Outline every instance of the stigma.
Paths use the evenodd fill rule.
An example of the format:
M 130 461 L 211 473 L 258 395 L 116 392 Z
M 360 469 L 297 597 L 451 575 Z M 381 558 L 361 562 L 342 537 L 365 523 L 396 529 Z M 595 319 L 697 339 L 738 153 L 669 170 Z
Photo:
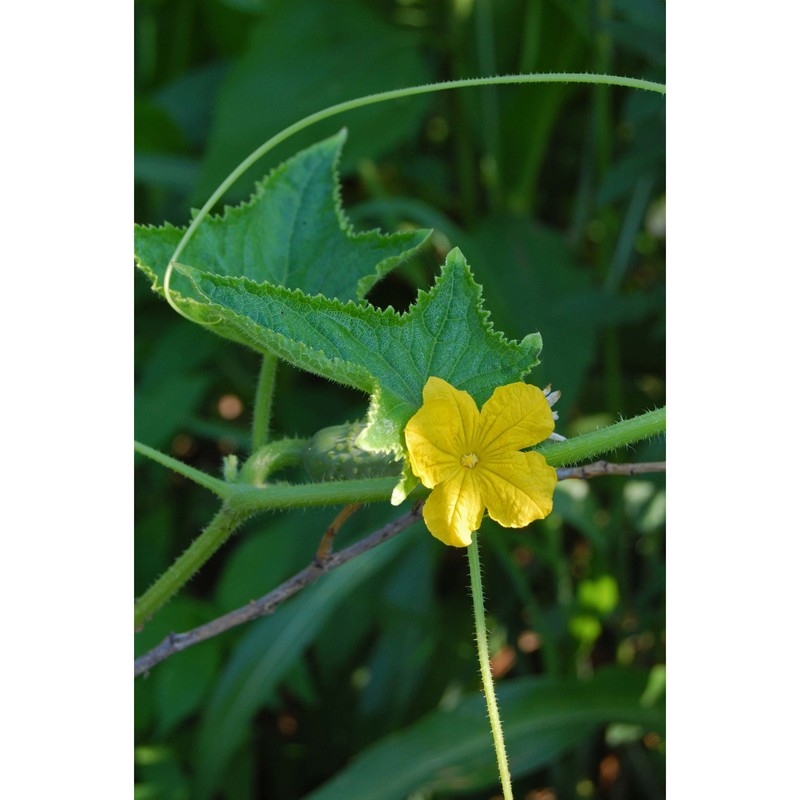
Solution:
M 461 465 L 467 468 L 472 469 L 478 464 L 479 460 L 477 456 L 473 453 L 461 455 L 460 462 Z

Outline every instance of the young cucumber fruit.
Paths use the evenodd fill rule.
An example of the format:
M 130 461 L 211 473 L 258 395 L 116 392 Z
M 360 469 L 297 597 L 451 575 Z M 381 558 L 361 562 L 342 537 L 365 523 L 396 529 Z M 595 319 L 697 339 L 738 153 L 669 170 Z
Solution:
M 356 439 L 366 426 L 365 422 L 355 422 L 324 428 L 317 432 L 310 440 L 303 453 L 303 462 L 307 473 L 314 481 L 391 477 L 399 475 L 402 467 L 402 461 L 393 461 L 391 455 L 365 451 L 356 445 Z

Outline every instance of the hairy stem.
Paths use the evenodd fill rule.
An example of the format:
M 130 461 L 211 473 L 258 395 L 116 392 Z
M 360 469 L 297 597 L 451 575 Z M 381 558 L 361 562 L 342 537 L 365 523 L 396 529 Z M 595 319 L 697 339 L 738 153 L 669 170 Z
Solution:
M 421 517 L 421 503 L 417 503 L 409 512 L 345 549 L 337 552 L 327 554 L 323 560 L 316 556 L 310 565 L 259 599 L 250 602 L 246 605 L 185 633 L 170 634 L 158 646 L 135 660 L 135 675 L 144 674 L 156 664 L 172 655 L 233 628 L 272 613 L 281 604 L 322 575 L 394 537 L 414 524 Z
M 501 723 L 490 666 L 485 616 L 483 591 L 478 548 L 478 537 L 474 535 L 468 549 L 468 555 L 477 645 L 480 669 L 497 760 L 504 800 L 513 800 L 510 776 Z
M 224 504 L 200 536 L 196 538 L 183 554 L 156 581 L 135 604 L 135 628 L 138 629 L 187 582 L 230 536 L 247 516 Z
M 627 420 L 623 420 L 601 429 L 572 438 L 562 442 L 547 442 L 534 449 L 541 453 L 551 466 L 560 467 L 577 463 L 651 437 L 664 433 L 666 429 L 666 409 L 663 407 Z
M 269 485 L 262 487 L 235 485 L 229 501 L 231 506 L 246 514 L 250 514 L 261 511 L 312 506 L 339 505 L 384 501 L 388 501 L 397 482 L 397 477 L 333 481 L 304 484 Z
M 203 533 L 153 585 L 137 603 L 136 624 L 140 625 L 186 583 L 227 539 L 244 519 L 262 511 L 313 506 L 388 501 L 397 482 L 397 477 L 322 482 L 294 485 L 249 485 L 245 482 L 224 483 L 137 442 L 136 450 L 189 477 L 220 495 L 226 501 L 220 511 Z M 611 451 L 665 431 L 665 409 L 661 408 L 566 441 L 541 445 L 539 450 L 551 466 L 559 467 L 588 459 L 600 453 Z M 267 445 L 247 462 L 242 471 L 242 478 L 268 474 L 283 457 L 288 462 L 299 457 L 303 444 L 303 440 L 287 439 Z M 612 470 L 605 468 L 605 473 L 610 474 Z
M 384 478 L 367 480 L 340 481 L 302 485 L 280 485 L 258 488 L 226 483 L 231 493 L 228 501 L 224 504 L 208 526 L 189 547 L 154 583 L 135 604 L 135 628 L 139 628 L 185 584 L 227 540 L 244 520 L 258 511 L 304 507 L 315 505 L 336 505 L 389 499 L 397 478 Z
M 276 371 L 278 361 L 276 357 L 270 354 L 264 354 L 259 374 L 254 404 L 252 427 L 252 449 L 254 453 L 268 443 Z
M 134 440 L 134 450 L 156 462 L 180 474 L 201 486 L 208 489 L 223 499 L 228 496 L 229 485 L 223 481 L 213 477 L 153 448 L 138 442 Z

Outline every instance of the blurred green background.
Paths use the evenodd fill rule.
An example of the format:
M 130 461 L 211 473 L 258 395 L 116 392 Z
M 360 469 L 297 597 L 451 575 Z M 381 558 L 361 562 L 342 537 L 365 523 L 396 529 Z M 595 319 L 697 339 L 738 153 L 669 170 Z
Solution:
M 570 436 L 664 404 L 664 116 L 662 96 L 608 87 L 546 85 L 462 90 L 383 104 L 329 120 L 289 140 L 239 182 L 227 199 L 237 203 L 278 162 L 346 125 L 350 131 L 341 166 L 343 204 L 356 229 L 433 227 L 434 243 L 372 290 L 371 302 L 403 309 L 432 281 L 450 246 L 460 246 L 483 288 L 495 327 L 514 339 L 538 329 L 544 338 L 542 364 L 528 380 L 561 389 L 559 432 Z M 465 552 L 443 547 L 418 526 L 358 562 L 327 577 L 266 619 L 179 654 L 136 682 L 136 798 L 485 798 L 499 795 L 473 640 Z M 448 0 L 304 0 L 141 0 L 135 3 L 135 221 L 184 225 L 224 176 L 264 139 L 312 111 L 368 93 L 431 81 L 515 72 L 588 71 L 664 80 L 664 3 L 657 0 Z M 483 523 L 481 539 L 494 660 L 518 798 L 658 798 L 664 795 L 663 685 L 664 637 L 664 478 L 646 476 L 561 482 L 551 517 L 520 532 Z M 245 456 L 259 357 L 182 320 L 136 274 L 136 438 L 216 475 L 225 454 Z M 336 508 L 262 516 L 250 522 L 137 637 L 138 654 L 172 631 L 186 630 L 258 597 L 308 563 Z M 136 592 L 141 593 L 195 537 L 217 509 L 212 495 L 140 458 L 136 467 Z M 364 415 L 366 397 L 281 366 L 273 427 L 277 435 L 302 435 Z M 375 505 L 347 521 L 340 545 L 369 533 L 399 511 Z M 665 445 L 659 440 L 613 455 L 619 461 L 662 459 Z

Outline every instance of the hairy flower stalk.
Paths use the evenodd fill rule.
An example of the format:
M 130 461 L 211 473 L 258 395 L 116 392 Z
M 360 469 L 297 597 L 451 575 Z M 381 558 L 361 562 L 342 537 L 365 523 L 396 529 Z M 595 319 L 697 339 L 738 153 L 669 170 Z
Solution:
M 477 538 L 472 535 L 479 528 L 485 511 L 504 527 L 522 527 L 551 513 L 557 473 L 538 453 L 520 451 L 547 439 L 553 435 L 555 414 L 550 409 L 560 395 L 519 382 L 497 388 L 480 411 L 471 396 L 437 377 L 430 377 L 423 390 L 423 406 L 407 423 L 405 435 L 412 471 L 431 492 L 423 510 L 423 517 L 430 532 L 447 545 L 468 547 L 468 553 L 478 656 L 504 800 L 512 800 L 511 781 L 500 718 L 490 666 Z
M 483 591 L 477 537 L 468 545 L 468 555 L 477 647 L 478 651 L 480 670 L 497 761 L 499 774 L 504 800 L 513 800 L 510 775 L 501 722 L 491 673 L 485 617 Z

